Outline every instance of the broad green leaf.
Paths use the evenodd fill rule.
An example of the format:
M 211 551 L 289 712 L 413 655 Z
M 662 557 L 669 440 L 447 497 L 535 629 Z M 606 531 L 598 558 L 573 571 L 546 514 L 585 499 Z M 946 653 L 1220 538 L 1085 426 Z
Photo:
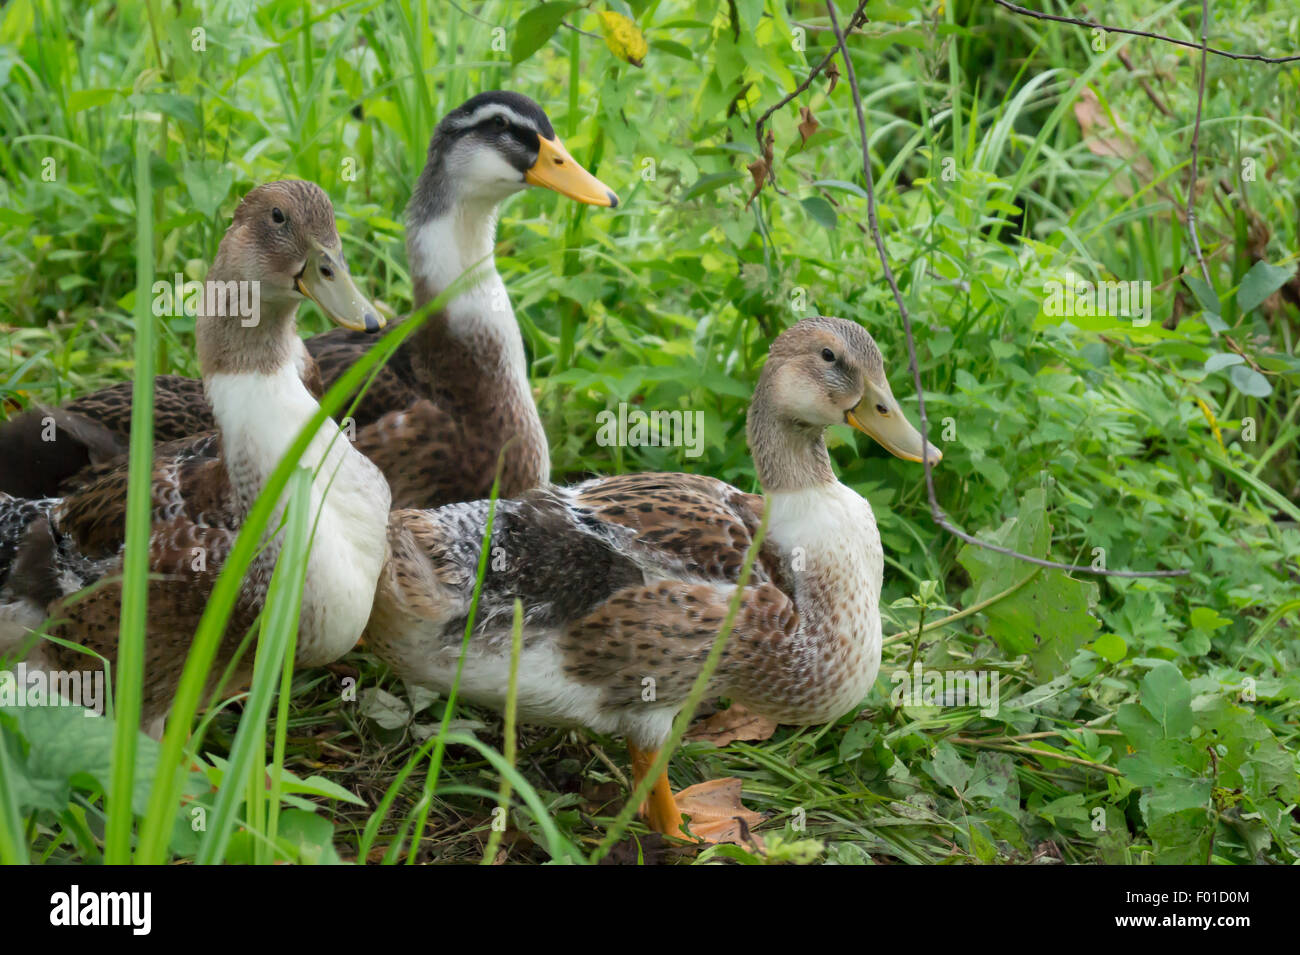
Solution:
M 512 65 L 516 65 L 525 60 L 542 47 L 558 30 L 563 20 L 577 5 L 572 2 L 547 2 L 537 6 L 531 7 L 516 21 L 513 31 L 511 54 Z
M 1193 723 L 1190 701 L 1191 697 L 1190 684 L 1174 664 L 1163 662 L 1152 668 L 1140 684 L 1140 703 L 1161 728 L 1167 739 L 1183 739 L 1190 733 Z
M 1072 579 L 1059 570 L 1042 569 L 1026 584 L 986 609 L 989 634 L 1009 657 L 1027 654 L 1039 679 L 1049 679 L 1061 673 L 1100 624 L 1090 611 L 1098 596 L 1095 583 Z M 967 544 L 957 557 L 970 575 L 973 587 L 968 603 L 982 602 L 1010 589 L 1034 569 L 1030 565 L 1009 556 Z M 1045 493 L 1039 488 L 1025 494 L 1017 517 L 1006 521 L 998 531 L 981 536 L 995 544 L 1008 547 L 1030 556 L 1047 557 L 1050 532 L 1045 511 Z
M 1229 373 L 1229 380 L 1239 391 L 1247 396 L 1261 398 L 1266 397 L 1272 393 L 1272 387 L 1268 380 L 1260 373 L 1245 365 L 1238 365 L 1232 367 Z
M 1207 374 L 1216 372 L 1221 369 L 1235 365 L 1244 363 L 1245 359 L 1241 355 L 1230 352 L 1220 352 L 1211 355 L 1204 363 L 1204 367 Z
M 1222 310 L 1217 293 L 1201 278 L 1190 274 L 1184 274 L 1183 280 L 1195 297 L 1203 310 L 1216 316 L 1221 315 Z
M 820 196 L 809 196 L 800 200 L 805 211 L 819 224 L 828 229 L 832 230 L 837 226 L 838 217 L 835 210 L 827 200 Z
M 193 205 L 207 220 L 215 217 L 233 184 L 234 178 L 233 173 L 228 165 L 210 160 L 186 162 L 182 169 L 181 178 L 190 196 Z
M 1260 260 L 1244 276 L 1237 292 L 1236 301 L 1243 313 L 1252 311 L 1290 279 L 1296 272 L 1295 266 L 1275 266 Z
M 1104 659 L 1111 663 L 1115 663 L 1123 659 L 1127 653 L 1127 644 L 1121 637 L 1112 633 L 1105 633 L 1098 636 L 1093 643 L 1093 650 Z

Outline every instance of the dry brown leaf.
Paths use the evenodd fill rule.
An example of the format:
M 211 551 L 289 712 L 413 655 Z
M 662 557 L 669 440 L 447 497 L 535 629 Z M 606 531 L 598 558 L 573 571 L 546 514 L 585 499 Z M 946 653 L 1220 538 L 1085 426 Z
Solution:
M 806 143 L 809 137 L 816 132 L 820 125 L 809 108 L 805 106 L 800 106 L 800 112 L 801 120 L 797 127 L 800 134 L 802 143 Z
M 741 800 L 742 780 L 734 776 L 708 781 L 688 787 L 675 795 L 677 808 L 689 817 L 689 828 L 693 834 L 709 843 L 731 843 L 762 848 L 762 841 L 750 830 L 764 820 L 763 815 L 745 808 Z
M 830 79 L 830 85 L 828 89 L 828 95 L 833 92 L 838 82 L 841 75 L 834 59 L 831 59 L 823 73 Z
M 1073 108 L 1075 118 L 1079 122 L 1086 147 L 1095 155 L 1128 159 L 1138 152 L 1131 138 L 1122 128 L 1117 129 L 1115 124 L 1101 105 L 1099 99 L 1092 90 L 1085 88 Z
M 769 174 L 769 166 L 766 160 L 760 158 L 749 164 L 747 168 L 754 180 L 754 188 L 746 201 L 745 208 L 747 209 L 754 198 L 759 194 L 766 179 Z
M 711 716 L 694 724 L 685 735 L 687 739 L 709 741 L 720 747 L 737 740 L 750 741 L 760 741 L 769 739 L 778 727 L 776 722 L 747 710 L 741 704 L 733 704 L 729 709 L 719 711 Z

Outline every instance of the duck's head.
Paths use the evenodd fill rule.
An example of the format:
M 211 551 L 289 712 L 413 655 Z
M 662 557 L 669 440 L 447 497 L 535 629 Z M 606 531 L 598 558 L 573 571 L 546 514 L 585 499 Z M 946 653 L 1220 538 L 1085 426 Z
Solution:
M 414 219 L 431 219 L 458 205 L 495 205 L 507 197 L 532 185 L 550 189 L 583 203 L 609 207 L 618 206 L 618 196 L 573 159 L 556 134 L 548 117 L 538 104 L 526 96 L 508 90 L 479 93 L 448 114 L 438 124 L 429 147 L 428 160 L 412 199 L 411 214 Z
M 943 456 L 906 418 L 887 381 L 882 354 L 870 334 L 854 321 L 821 316 L 805 319 L 785 331 L 773 342 L 756 391 L 748 423 L 750 441 L 765 487 L 773 480 L 780 484 L 805 483 L 794 475 L 763 474 L 765 454 L 772 459 L 769 471 L 778 471 L 784 465 L 817 469 L 817 479 L 825 479 L 829 464 L 821 471 L 822 433 L 830 425 L 846 423 L 873 438 L 888 451 L 903 459 L 920 462 L 924 447 L 931 462 L 938 462 Z M 807 447 L 813 455 L 802 465 L 796 463 Z
M 236 209 L 232 223 L 221 242 L 209 281 L 249 280 L 258 282 L 260 304 L 269 316 L 292 315 L 293 308 L 305 298 L 316 302 L 331 320 L 348 329 L 376 332 L 385 325 L 382 315 L 357 288 L 346 265 L 331 203 L 321 186 L 305 181 L 276 181 L 259 186 L 247 194 Z

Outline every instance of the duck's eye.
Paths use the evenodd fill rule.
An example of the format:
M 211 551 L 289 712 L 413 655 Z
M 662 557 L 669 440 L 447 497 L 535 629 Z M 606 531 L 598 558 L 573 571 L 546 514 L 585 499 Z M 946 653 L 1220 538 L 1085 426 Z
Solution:
M 823 348 L 821 355 L 824 360 L 828 362 L 833 362 L 837 359 L 835 353 L 829 348 Z
M 274 207 L 271 212 L 272 220 L 277 224 L 282 224 L 287 220 L 280 208 Z
M 875 410 L 882 416 L 887 416 L 889 412 L 887 407 L 882 404 L 876 403 Z
M 504 116 L 498 115 L 494 119 L 494 124 L 497 129 L 503 130 L 508 126 L 507 121 Z

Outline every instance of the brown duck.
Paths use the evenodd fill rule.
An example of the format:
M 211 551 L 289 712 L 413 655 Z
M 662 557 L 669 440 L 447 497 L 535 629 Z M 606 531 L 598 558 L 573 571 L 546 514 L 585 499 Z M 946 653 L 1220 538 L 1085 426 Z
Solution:
M 709 477 L 682 474 L 636 474 L 596 479 L 567 488 L 541 487 L 497 504 L 486 576 L 460 683 L 462 697 L 484 706 L 503 708 L 507 692 L 513 604 L 521 600 L 525 622 L 517 697 L 520 719 L 626 735 L 638 781 L 651 764 L 723 624 L 748 549 L 760 524 L 764 500 Z M 828 426 L 846 422 L 908 460 L 942 457 L 906 419 L 887 382 L 881 354 L 868 332 L 849 320 L 820 317 L 801 321 L 774 340 L 748 414 L 748 436 L 759 481 L 771 506 L 770 525 L 710 689 L 780 723 L 811 724 L 835 720 L 861 702 L 875 679 L 881 659 L 880 596 L 884 554 L 869 503 L 835 478 L 822 433 Z M 448 691 L 456 672 L 490 503 L 479 500 L 430 510 L 394 510 L 389 523 L 391 557 L 381 577 L 366 643 L 406 682 Z M 657 780 L 648 804 L 648 820 L 657 831 L 677 834 L 681 818 L 666 775 Z
M 196 339 L 204 386 L 218 432 L 155 447 L 143 723 L 156 734 L 171 703 L 198 620 L 250 506 L 294 438 L 320 406 L 302 382 L 301 345 L 294 318 L 299 302 L 310 297 L 337 323 L 359 328 L 377 321 L 375 310 L 357 290 L 347 270 L 329 198 L 312 182 L 275 182 L 254 189 L 240 203 L 205 283 L 208 290 L 228 282 L 258 282 L 261 309 L 251 320 L 204 313 L 197 318 Z M 30 630 L 52 617 L 51 633 L 116 661 L 127 469 L 121 464 L 96 468 L 90 480 L 65 498 L 24 501 L 0 493 L 0 527 L 13 559 L 0 562 L 0 656 L 26 652 L 28 665 L 76 671 L 96 665 L 95 658 L 37 638 Z M 303 595 L 296 659 L 304 665 L 324 664 L 350 650 L 360 638 L 386 552 L 385 528 L 391 500 L 381 472 L 328 421 L 316 433 L 300 463 L 315 471 L 311 493 L 314 534 Z M 259 553 L 247 575 L 220 649 L 214 675 L 220 674 L 262 608 L 278 550 L 275 537 Z M 236 670 L 236 685 L 251 674 L 252 654 L 247 652 Z M 19 541 L 12 535 L 28 524 Z
M 488 495 L 501 448 L 505 447 L 501 494 L 511 496 L 548 480 L 550 450 L 529 386 L 523 342 L 504 285 L 492 260 L 498 206 L 505 198 L 532 185 L 548 188 L 587 204 L 616 207 L 618 196 L 574 161 L 556 135 L 544 110 L 528 97 L 513 92 L 491 91 L 475 96 L 443 118 L 432 137 L 426 162 L 407 209 L 407 246 L 416 310 L 432 301 L 468 269 L 480 263 L 479 280 L 430 318 L 392 357 L 353 412 L 356 447 L 378 464 L 390 483 L 395 507 L 428 507 Z M 0 490 L 26 498 L 54 494 L 87 464 L 112 458 L 124 448 L 130 420 L 130 384 L 125 383 L 69 403 L 62 414 L 38 408 L 0 428 Z M 213 428 L 212 416 L 197 381 L 177 376 L 159 377 L 155 439 L 163 442 Z M 337 330 L 307 339 L 306 349 L 317 364 L 304 363 L 305 381 L 318 372 L 322 387 L 330 387 L 376 340 L 361 332 Z M 40 441 L 40 432 L 53 422 L 60 430 L 56 442 Z

